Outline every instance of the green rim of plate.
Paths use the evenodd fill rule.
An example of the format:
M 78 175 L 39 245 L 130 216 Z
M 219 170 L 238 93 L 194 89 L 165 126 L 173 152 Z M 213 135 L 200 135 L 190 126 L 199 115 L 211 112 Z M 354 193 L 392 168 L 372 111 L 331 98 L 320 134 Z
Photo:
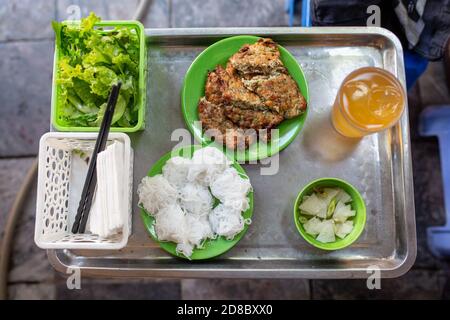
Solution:
M 192 260 L 202 260 L 214 258 L 228 251 L 238 243 L 248 229 L 249 225 L 245 224 L 244 229 L 231 240 L 228 240 L 223 237 L 219 237 L 215 239 L 210 239 L 206 240 L 202 249 L 196 248 L 193 250 L 193 254 L 188 258 L 183 255 L 176 252 L 176 243 L 172 242 L 158 240 L 154 227 L 154 223 L 155 219 L 147 213 L 145 209 L 141 208 L 141 217 L 146 229 L 154 241 L 158 242 L 159 246 L 169 253 L 177 257 Z M 147 176 L 151 177 L 162 173 L 162 168 L 169 159 L 176 156 L 181 156 L 187 158 L 191 158 L 194 151 L 204 148 L 199 145 L 189 145 L 170 152 L 161 157 L 152 167 L 148 172 Z M 248 195 L 250 208 L 241 215 L 246 219 L 251 218 L 253 213 L 253 190 Z M 230 159 L 233 163 L 232 166 L 240 173 L 247 176 L 245 171 L 237 162 Z
M 213 143 L 217 148 L 225 149 L 226 147 L 220 144 L 212 142 L 210 138 L 204 135 L 199 125 L 194 124 L 199 121 L 197 108 L 199 99 L 204 95 L 204 87 L 208 72 L 212 70 L 219 64 L 224 66 L 229 57 L 238 51 L 242 45 L 255 43 L 261 37 L 246 35 L 241 35 L 223 39 L 211 45 L 198 55 L 189 68 L 185 76 L 181 96 L 181 106 L 184 119 L 188 128 L 191 132 L 196 140 L 203 145 L 207 145 Z M 297 84 L 308 105 L 306 111 L 301 115 L 292 119 L 285 120 L 276 127 L 279 129 L 279 138 L 267 144 L 263 142 L 259 142 L 252 144 L 247 150 L 237 150 L 234 154 L 235 161 L 244 162 L 248 162 L 263 159 L 271 156 L 279 152 L 288 146 L 300 132 L 306 119 L 309 107 L 309 98 L 307 82 L 303 72 L 299 64 L 289 51 L 278 45 L 280 52 L 282 61 L 289 72 Z
M 363 197 L 361 195 L 356 188 L 346 181 L 336 178 L 320 178 L 309 183 L 302 189 L 298 195 L 294 205 L 294 218 L 295 224 L 299 233 L 307 242 L 316 247 L 325 250 L 338 250 L 349 246 L 357 240 L 364 230 L 366 221 L 366 209 Z M 311 195 L 315 187 L 337 187 L 342 189 L 350 195 L 352 199 L 351 208 L 357 212 L 353 219 L 354 225 L 352 232 L 342 239 L 339 239 L 334 242 L 328 243 L 323 243 L 317 240 L 306 232 L 302 224 L 299 220 L 299 206 L 304 196 Z

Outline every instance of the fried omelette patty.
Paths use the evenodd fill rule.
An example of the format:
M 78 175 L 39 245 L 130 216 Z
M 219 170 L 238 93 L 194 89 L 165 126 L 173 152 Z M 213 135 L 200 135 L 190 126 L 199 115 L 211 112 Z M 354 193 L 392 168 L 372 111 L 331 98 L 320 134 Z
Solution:
M 253 92 L 247 89 L 244 85 L 241 79 L 234 74 L 229 72 L 219 65 L 211 72 L 208 75 L 205 87 L 205 96 L 208 101 L 217 104 L 231 104 L 243 108 L 254 109 L 256 110 L 265 108 L 263 103 L 259 97 Z
M 230 119 L 233 123 L 242 128 L 259 130 L 260 129 L 270 129 L 276 127 L 284 118 L 280 114 L 269 111 L 259 111 L 244 109 L 230 105 L 224 107 L 224 113 L 228 119 Z
M 229 59 L 230 64 L 240 73 L 244 75 L 249 74 L 264 74 L 264 75 L 276 73 L 286 73 L 287 71 L 280 58 L 280 53 L 277 44 L 271 39 L 267 38 L 263 38 L 258 40 L 255 44 L 246 44 L 236 53 Z
M 238 108 L 250 110 L 245 113 L 248 118 L 252 111 L 256 111 L 263 110 L 268 117 L 275 117 L 267 111 L 275 112 L 287 119 L 298 115 L 306 108 L 306 102 L 299 91 L 296 82 L 288 75 L 282 73 L 266 76 L 261 75 L 252 77 L 248 80 L 239 78 L 232 66 L 228 65 L 226 69 L 221 66 L 217 66 L 215 70 L 209 73 L 207 79 L 205 87 L 205 96 L 207 100 L 216 104 L 222 104 L 234 106 L 233 110 L 240 113 Z M 261 119 L 261 115 L 255 115 L 256 119 Z M 237 116 L 232 116 L 231 119 L 236 119 Z
M 246 129 L 250 128 L 255 129 L 272 128 L 281 122 L 283 118 L 280 114 L 271 112 L 267 110 L 258 110 L 266 108 L 258 96 L 245 87 L 241 79 L 236 76 L 229 68 L 225 69 L 219 65 L 215 70 L 209 73 L 205 87 L 205 96 L 208 101 L 218 105 L 224 105 L 224 111 L 227 118 L 240 127 Z
M 238 148 L 241 149 L 248 148 L 249 145 L 256 141 L 256 134 L 253 132 L 246 132 L 241 128 L 239 127 L 226 117 L 224 107 L 210 102 L 203 97 L 200 101 L 198 106 L 199 118 L 202 124 L 203 128 L 207 133 L 211 137 L 216 141 L 226 145 L 228 147 L 234 149 Z
M 265 141 L 270 140 L 270 130 L 260 131 L 261 130 L 274 128 L 285 119 L 289 119 L 299 115 L 306 109 L 306 102 L 296 83 L 288 73 L 281 60 L 277 44 L 270 39 L 261 39 L 253 45 L 245 45 L 229 59 L 226 69 L 219 65 L 212 71 L 208 73 L 205 89 L 205 96 L 199 101 L 198 110 L 200 119 L 205 130 L 216 130 L 213 135 L 215 140 L 224 143 L 230 148 L 245 148 L 255 141 L 257 137 Z M 259 130 L 257 134 L 245 132 L 244 129 Z
M 256 93 L 264 103 L 266 107 L 284 116 L 284 118 L 289 119 L 300 115 L 306 108 L 306 101 L 299 91 L 297 84 L 292 78 L 292 77 L 286 74 L 281 73 L 279 74 L 264 76 L 256 76 L 249 80 L 242 80 L 246 88 Z

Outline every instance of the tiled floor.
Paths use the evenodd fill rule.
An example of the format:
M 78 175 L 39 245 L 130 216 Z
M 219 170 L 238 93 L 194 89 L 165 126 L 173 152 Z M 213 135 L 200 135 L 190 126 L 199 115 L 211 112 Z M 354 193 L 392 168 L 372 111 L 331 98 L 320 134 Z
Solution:
M 444 217 L 443 199 L 438 146 L 435 138 L 420 138 L 417 133 L 417 123 L 419 111 L 431 104 L 450 104 L 450 95 L 444 84 L 442 63 L 431 63 L 426 73 L 409 94 L 418 243 L 418 257 L 412 270 L 401 278 L 382 280 L 382 290 L 368 290 L 364 280 L 189 280 L 174 280 L 152 279 L 142 280 L 82 279 L 82 290 L 68 291 L 65 278 L 53 271 L 46 258 L 45 253 L 34 245 L 33 236 L 36 189 L 31 191 L 16 233 L 12 267 L 9 277 L 10 297 L 21 299 L 80 299 L 125 298 L 174 299 L 183 298 L 200 299 L 213 298 L 234 299 L 257 298 L 297 299 L 362 298 L 423 298 L 434 299 L 443 297 L 450 298 L 449 265 L 433 257 L 427 247 L 425 233 L 428 226 L 442 224 Z M 2 115 L 0 122 L 0 230 L 2 233 L 5 218 L 23 178 L 36 153 L 40 135 L 48 130 L 49 122 L 53 37 L 49 22 L 53 19 L 62 19 L 72 12 L 68 9 L 71 4 L 79 5 L 83 16 L 92 10 L 106 19 L 130 19 L 139 1 L 99 0 L 90 1 L 86 0 L 0 0 L 0 96 Z M 152 0 L 144 24 L 148 27 L 264 26 L 287 26 L 287 16 L 283 10 L 284 0 L 253 0 L 247 1 L 225 0 Z

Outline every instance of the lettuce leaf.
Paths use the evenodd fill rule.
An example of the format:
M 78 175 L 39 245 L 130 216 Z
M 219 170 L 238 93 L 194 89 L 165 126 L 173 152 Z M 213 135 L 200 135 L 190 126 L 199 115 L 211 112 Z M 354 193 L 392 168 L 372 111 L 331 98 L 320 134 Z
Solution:
M 127 102 L 126 101 L 123 96 L 123 95 L 119 94 L 118 99 L 116 105 L 111 123 L 111 125 L 112 125 L 121 119 L 124 114 L 126 107 Z M 95 122 L 95 125 L 100 126 L 104 116 L 106 109 L 107 103 L 103 103 L 105 104 L 102 104 L 99 111 L 97 115 L 97 118 Z
M 91 12 L 90 15 L 79 22 L 52 22 L 52 26 L 55 32 L 55 41 L 60 51 L 57 77 L 59 110 L 59 115 L 68 124 L 78 126 L 100 126 L 109 93 L 112 85 L 121 80 L 122 84 L 119 98 L 113 118 L 113 126 L 129 127 L 134 126 L 137 122 L 139 92 L 138 88 L 139 70 L 139 41 L 136 30 L 126 27 L 118 27 L 111 30 L 106 30 L 95 26 L 101 19 Z

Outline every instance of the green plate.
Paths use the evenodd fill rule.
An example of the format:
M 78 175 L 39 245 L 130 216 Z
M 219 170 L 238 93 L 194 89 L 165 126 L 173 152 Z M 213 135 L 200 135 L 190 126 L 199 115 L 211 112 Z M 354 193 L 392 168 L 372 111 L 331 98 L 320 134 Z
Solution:
M 212 240 L 210 239 L 206 241 L 202 249 L 197 248 L 193 250 L 193 253 L 189 259 L 192 260 L 200 260 L 209 259 L 221 255 L 229 250 L 238 243 L 248 229 L 249 225 L 246 224 L 243 230 L 232 239 L 234 240 L 228 240 L 222 237 Z M 203 148 L 199 145 L 189 145 L 170 152 L 166 154 L 157 161 L 149 171 L 147 175 L 150 176 L 154 176 L 162 173 L 162 168 L 169 159 L 176 156 L 181 156 L 187 158 L 191 158 L 194 151 Z M 141 217 L 144 224 L 151 237 L 157 242 L 158 242 L 162 249 L 175 256 L 187 259 L 185 256 L 176 252 L 176 243 L 158 240 L 154 227 L 154 218 L 143 209 L 141 209 Z M 248 195 L 250 208 L 242 214 L 245 219 L 251 218 L 253 213 L 253 190 Z M 246 175 L 246 173 L 242 167 L 236 162 L 231 159 L 233 162 L 232 166 L 240 173 Z
M 365 228 L 366 218 L 366 209 L 364 200 L 356 188 L 349 183 L 343 180 L 335 178 L 320 178 L 309 183 L 300 191 L 294 205 L 294 220 L 297 228 L 302 237 L 310 244 L 318 248 L 325 250 L 335 250 L 342 249 L 349 246 L 359 238 Z M 299 220 L 299 206 L 302 201 L 304 196 L 311 195 L 315 187 L 334 187 L 341 188 L 352 197 L 351 208 L 357 212 L 354 218 L 353 216 L 354 228 L 345 238 L 336 240 L 335 242 L 327 243 L 322 243 L 306 232 L 302 224 Z
M 227 38 L 219 41 L 204 50 L 192 63 L 185 76 L 181 97 L 182 112 L 187 126 L 194 136 L 197 141 L 204 145 L 211 143 L 211 139 L 203 134 L 199 124 L 199 120 L 197 108 L 199 100 L 204 94 L 204 88 L 208 72 L 212 70 L 219 64 L 225 66 L 228 59 L 235 53 L 245 44 L 251 44 L 256 42 L 260 37 L 244 35 Z M 304 124 L 309 107 L 308 105 L 307 111 L 301 115 L 293 119 L 285 120 L 277 127 L 279 130 L 279 137 L 273 139 L 269 145 L 262 142 L 253 143 L 247 150 L 239 150 L 234 153 L 234 157 L 237 161 L 244 162 L 253 161 L 269 157 L 277 153 L 287 147 L 299 133 Z M 279 46 L 282 61 L 292 77 L 297 83 L 303 96 L 309 103 L 308 89 L 306 80 L 303 71 L 294 57 L 283 47 Z M 221 145 L 216 144 L 220 148 L 226 148 Z

